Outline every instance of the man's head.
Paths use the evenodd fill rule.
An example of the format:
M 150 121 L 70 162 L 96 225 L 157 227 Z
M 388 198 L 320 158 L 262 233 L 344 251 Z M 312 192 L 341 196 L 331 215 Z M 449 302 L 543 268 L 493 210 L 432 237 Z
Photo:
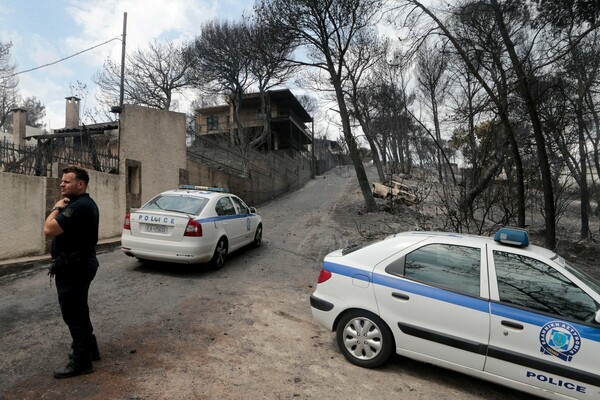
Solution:
M 83 169 L 79 167 L 75 166 L 68 166 L 62 170 L 63 175 L 60 187 L 61 193 L 64 197 L 71 198 L 78 196 L 86 192 L 89 181 L 89 176 L 87 172 Z

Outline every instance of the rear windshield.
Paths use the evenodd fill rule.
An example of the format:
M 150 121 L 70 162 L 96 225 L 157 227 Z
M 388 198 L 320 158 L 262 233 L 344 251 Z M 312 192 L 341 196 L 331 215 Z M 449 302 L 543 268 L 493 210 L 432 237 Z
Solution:
M 147 210 L 159 210 L 179 212 L 188 214 L 197 215 L 201 212 L 208 202 L 208 198 L 177 195 L 158 195 L 143 206 L 142 209 Z

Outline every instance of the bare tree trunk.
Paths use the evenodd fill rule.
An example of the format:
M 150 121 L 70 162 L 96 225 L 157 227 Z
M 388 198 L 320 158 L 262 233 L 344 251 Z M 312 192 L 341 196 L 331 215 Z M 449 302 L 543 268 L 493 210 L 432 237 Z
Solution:
M 502 11 L 497 0 L 491 0 L 497 24 L 506 47 L 513 67 L 518 79 L 518 87 L 528 112 L 533 129 L 544 194 L 544 210 L 546 227 L 545 236 L 545 246 L 553 251 L 556 247 L 556 213 L 554 199 L 554 192 L 551 173 L 546 146 L 546 142 L 538 112 L 536 103 L 533 97 L 531 89 L 529 85 L 529 78 L 524 69 L 523 64 L 516 52 L 514 43 L 513 43 L 503 18 Z
M 580 180 L 579 184 L 580 188 L 580 201 L 581 223 L 581 239 L 588 239 L 590 230 L 589 223 L 590 195 L 587 179 L 587 157 L 585 133 L 585 122 L 583 116 L 583 100 L 584 95 L 582 86 L 584 82 L 579 82 L 577 103 L 576 110 L 578 129 L 578 138 L 580 165 Z
M 376 167 L 380 181 L 384 181 L 385 177 L 382 164 L 381 163 L 381 159 L 379 155 L 379 151 L 375 142 L 371 136 L 367 134 L 365 136 L 369 144 L 371 150 L 371 154 L 373 158 L 373 162 Z
M 364 199 L 367 211 L 374 211 L 378 209 L 372 191 L 358 148 L 356 141 L 351 131 L 351 127 L 348 109 L 345 102 L 344 95 L 341 83 L 337 77 L 335 70 L 332 65 L 330 68 L 330 74 L 336 94 L 337 102 L 340 109 L 340 115 L 342 123 L 342 129 L 356 173 L 358 182 Z

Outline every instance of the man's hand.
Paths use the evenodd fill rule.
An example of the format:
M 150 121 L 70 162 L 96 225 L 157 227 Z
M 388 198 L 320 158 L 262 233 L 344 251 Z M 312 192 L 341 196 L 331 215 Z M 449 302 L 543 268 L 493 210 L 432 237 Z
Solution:
M 67 198 L 63 198 L 57 202 L 54 207 L 57 208 L 64 209 L 69 203 L 69 199 Z
M 53 209 L 46 219 L 44 223 L 43 232 L 46 237 L 54 237 L 59 235 L 63 233 L 63 230 L 60 226 L 56 220 L 56 217 L 60 212 L 63 209 L 69 204 L 69 198 L 63 198 L 56 203 Z

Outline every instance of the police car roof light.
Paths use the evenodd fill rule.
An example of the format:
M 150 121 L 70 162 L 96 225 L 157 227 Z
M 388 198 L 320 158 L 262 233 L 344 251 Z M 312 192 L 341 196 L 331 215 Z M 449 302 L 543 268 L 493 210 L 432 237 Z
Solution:
M 180 189 L 189 190 L 200 190 L 209 191 L 220 192 L 229 193 L 229 191 L 227 188 L 217 187 L 202 186 L 192 185 L 180 185 L 179 187 Z
M 504 244 L 522 247 L 527 247 L 529 244 L 529 234 L 527 230 L 518 228 L 505 228 L 507 227 L 498 229 L 495 235 L 494 240 L 503 244 Z

